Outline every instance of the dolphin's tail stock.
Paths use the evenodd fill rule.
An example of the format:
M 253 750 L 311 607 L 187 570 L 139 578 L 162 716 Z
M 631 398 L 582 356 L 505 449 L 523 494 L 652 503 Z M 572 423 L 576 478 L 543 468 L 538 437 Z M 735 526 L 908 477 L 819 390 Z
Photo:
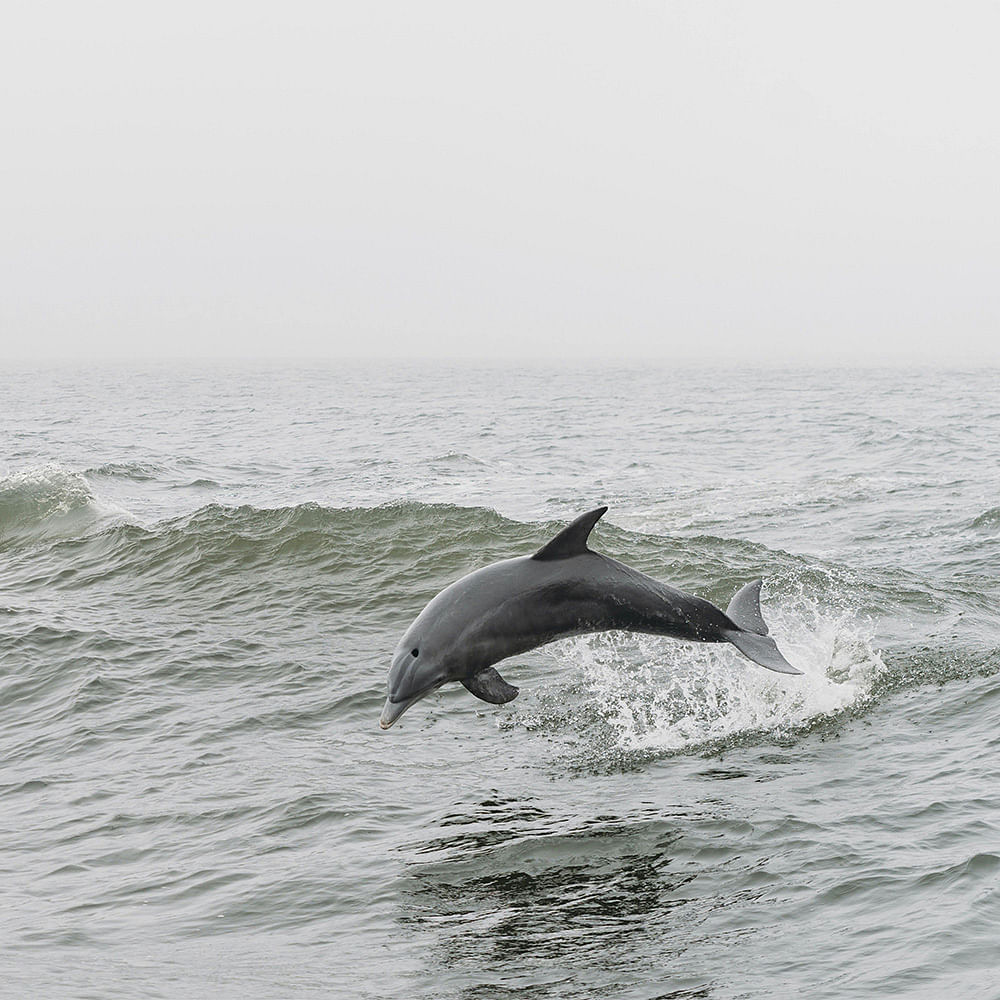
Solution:
M 743 586 L 734 596 L 727 609 L 726 615 L 738 626 L 740 630 L 724 630 L 722 634 L 730 642 L 746 657 L 766 668 L 778 672 L 797 675 L 803 673 L 788 663 L 768 634 L 768 627 L 762 617 L 759 600 L 762 581 L 758 579 Z

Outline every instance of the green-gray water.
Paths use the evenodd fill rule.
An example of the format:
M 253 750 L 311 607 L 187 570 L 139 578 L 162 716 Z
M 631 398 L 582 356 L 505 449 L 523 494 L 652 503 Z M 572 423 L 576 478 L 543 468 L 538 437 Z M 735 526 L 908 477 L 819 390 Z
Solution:
M 711 998 L 1000 996 L 1000 387 L 998 372 L 495 370 L 356 366 L 333 370 L 9 371 L 0 377 L 0 994 L 20 997 Z M 414 706 L 388 734 L 377 727 L 390 655 L 401 633 L 430 597 L 465 571 L 536 548 L 569 519 L 601 502 L 611 505 L 591 544 L 655 577 L 724 605 L 740 583 L 763 576 L 765 617 L 802 679 L 768 674 L 729 649 L 619 633 L 565 641 L 513 660 L 502 671 L 522 695 L 495 709 L 454 686 Z

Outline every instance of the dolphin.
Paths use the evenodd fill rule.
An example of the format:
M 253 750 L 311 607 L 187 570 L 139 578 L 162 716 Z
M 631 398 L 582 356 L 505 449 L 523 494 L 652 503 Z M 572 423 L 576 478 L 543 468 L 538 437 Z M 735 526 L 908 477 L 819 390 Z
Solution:
M 520 689 L 507 683 L 494 668 L 495 663 L 565 637 L 611 630 L 627 630 L 698 642 L 729 642 L 754 663 L 784 674 L 802 674 L 781 655 L 761 615 L 759 599 L 761 579 L 744 585 L 734 596 L 725 613 L 708 601 L 682 592 L 587 547 L 589 534 L 608 508 L 602 506 L 577 518 L 534 554 L 503 560 L 472 572 L 444 589 L 427 604 L 403 635 L 395 651 L 388 676 L 387 697 L 380 719 L 381 729 L 388 729 L 409 707 L 447 682 L 460 681 L 471 694 L 491 704 L 504 704 L 516 697 Z

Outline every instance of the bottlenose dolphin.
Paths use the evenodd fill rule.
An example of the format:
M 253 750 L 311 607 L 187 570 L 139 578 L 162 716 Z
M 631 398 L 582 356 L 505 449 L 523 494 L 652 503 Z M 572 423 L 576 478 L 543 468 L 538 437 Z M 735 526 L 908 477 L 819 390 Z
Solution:
M 609 630 L 628 630 L 699 642 L 730 642 L 747 658 L 771 670 L 788 674 L 801 674 L 780 653 L 762 617 L 759 602 L 761 579 L 742 586 L 724 613 L 708 601 L 679 591 L 619 562 L 589 549 L 586 542 L 594 526 L 608 508 L 604 505 L 577 518 L 533 555 L 504 560 L 467 574 L 434 597 L 405 632 L 394 653 L 388 677 L 387 697 L 379 723 L 386 730 L 413 704 L 448 681 L 459 681 L 475 696 L 494 705 L 511 701 L 520 691 L 501 677 L 492 664 L 562 638 Z

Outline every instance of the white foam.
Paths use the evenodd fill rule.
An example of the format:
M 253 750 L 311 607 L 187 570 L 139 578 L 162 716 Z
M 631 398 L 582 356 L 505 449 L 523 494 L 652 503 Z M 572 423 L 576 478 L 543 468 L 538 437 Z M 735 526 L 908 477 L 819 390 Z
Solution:
M 0 479 L 0 532 L 7 538 L 37 537 L 47 539 L 70 536 L 87 527 L 100 526 L 131 519 L 129 513 L 121 507 L 101 501 L 96 497 L 83 474 L 68 469 L 55 462 L 11 472 Z
M 783 676 L 750 663 L 728 644 L 690 644 L 657 637 L 627 633 L 606 633 L 569 640 L 551 649 L 565 667 L 583 671 L 587 702 L 609 728 L 620 752 L 672 752 L 762 731 L 790 732 L 863 703 L 872 693 L 874 683 L 885 668 L 879 652 L 874 647 L 874 629 L 848 609 L 823 606 L 800 593 L 770 601 L 764 612 L 773 636 L 788 660 L 803 672 L 802 676 Z

